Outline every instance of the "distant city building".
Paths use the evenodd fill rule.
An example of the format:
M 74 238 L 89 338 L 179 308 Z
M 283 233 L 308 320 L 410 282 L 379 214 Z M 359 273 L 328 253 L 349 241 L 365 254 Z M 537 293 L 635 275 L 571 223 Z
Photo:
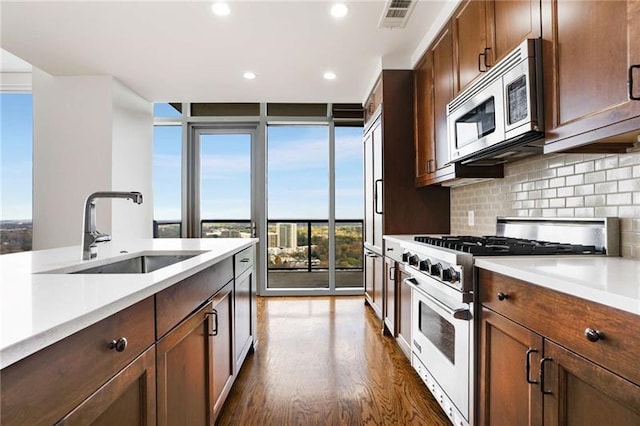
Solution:
M 268 233 L 268 247 L 270 248 L 274 247 L 278 247 L 278 233 Z
M 283 248 L 297 248 L 297 225 L 294 223 L 279 223 L 277 226 L 277 235 L 278 241 L 277 246 Z
M 221 230 L 220 235 L 223 238 L 241 238 L 241 234 L 240 231 L 234 230 L 228 230 L 224 229 L 226 230 Z

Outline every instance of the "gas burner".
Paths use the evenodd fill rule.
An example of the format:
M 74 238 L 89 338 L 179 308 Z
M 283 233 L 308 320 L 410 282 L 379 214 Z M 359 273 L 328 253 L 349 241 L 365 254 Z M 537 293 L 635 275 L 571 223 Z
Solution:
M 489 255 L 493 256 L 504 255 L 544 255 L 567 254 L 604 254 L 604 251 L 598 249 L 593 245 L 584 245 L 563 243 L 559 242 L 543 241 L 497 236 L 440 236 L 436 237 L 424 236 L 415 236 L 415 241 L 424 244 L 477 255 Z

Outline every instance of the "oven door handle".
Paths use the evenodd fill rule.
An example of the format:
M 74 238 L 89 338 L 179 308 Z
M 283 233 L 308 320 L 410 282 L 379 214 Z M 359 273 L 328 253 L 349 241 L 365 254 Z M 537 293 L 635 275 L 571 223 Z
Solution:
M 404 283 L 415 289 L 420 292 L 423 297 L 427 298 L 428 301 L 436 305 L 442 309 L 450 316 L 456 319 L 462 320 L 469 321 L 473 319 L 473 315 L 469 309 L 465 308 L 452 308 L 440 301 L 421 289 L 418 280 L 414 277 L 410 277 L 403 280 Z

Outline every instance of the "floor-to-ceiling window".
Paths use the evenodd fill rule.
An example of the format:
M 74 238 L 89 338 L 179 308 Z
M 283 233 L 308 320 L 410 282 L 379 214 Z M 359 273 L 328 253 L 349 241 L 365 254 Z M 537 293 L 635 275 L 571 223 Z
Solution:
M 0 179 L 1 183 L 0 194 L 0 254 L 4 254 L 22 251 L 28 251 L 32 249 L 32 173 L 33 163 L 32 159 L 33 147 L 33 102 L 31 93 L 0 93 Z
M 153 159 L 153 170 L 154 236 L 160 238 L 180 238 L 182 234 L 182 206 L 182 127 L 180 122 L 181 112 L 170 104 L 154 104 L 154 114 L 156 121 L 154 128 Z

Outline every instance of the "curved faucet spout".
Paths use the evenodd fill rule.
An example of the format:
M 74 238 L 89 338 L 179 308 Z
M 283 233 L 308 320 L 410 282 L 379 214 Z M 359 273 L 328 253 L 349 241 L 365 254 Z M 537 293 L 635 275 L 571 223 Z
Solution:
M 83 235 L 83 251 L 82 255 L 83 261 L 97 257 L 97 243 L 109 241 L 112 239 L 110 235 L 99 232 L 96 227 L 95 200 L 99 198 L 114 198 L 129 199 L 138 204 L 142 204 L 143 200 L 142 193 L 134 191 L 127 192 L 109 191 L 100 191 L 92 194 L 85 200 Z

